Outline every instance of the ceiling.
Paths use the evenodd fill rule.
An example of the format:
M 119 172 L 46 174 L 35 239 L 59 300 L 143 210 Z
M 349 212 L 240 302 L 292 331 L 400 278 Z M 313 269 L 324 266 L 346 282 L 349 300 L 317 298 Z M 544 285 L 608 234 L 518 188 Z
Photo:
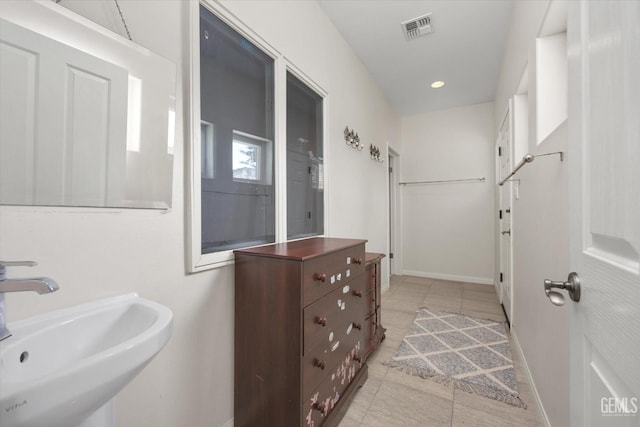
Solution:
M 507 37 L 512 0 L 319 0 L 320 5 L 372 75 L 398 114 L 404 116 L 474 104 L 493 101 Z M 432 33 L 407 42 L 400 23 L 430 13 Z M 439 80 L 445 81 L 445 86 L 439 89 L 432 89 L 429 84 Z

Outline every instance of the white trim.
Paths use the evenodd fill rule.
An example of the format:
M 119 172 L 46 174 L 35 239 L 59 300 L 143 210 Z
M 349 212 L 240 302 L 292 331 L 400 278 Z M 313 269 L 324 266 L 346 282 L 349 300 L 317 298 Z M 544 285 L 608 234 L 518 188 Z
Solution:
M 537 409 L 540 417 L 546 427 L 551 427 L 548 417 L 545 410 L 534 382 L 533 378 L 517 336 L 515 329 L 511 329 L 511 341 L 513 345 L 513 349 L 517 352 L 529 384 L 531 388 L 532 394 L 534 396 Z
M 221 5 L 210 0 L 190 1 L 190 16 L 189 25 L 190 49 L 189 56 L 190 62 L 188 103 L 190 116 L 189 137 L 186 142 L 187 148 L 187 177 L 188 187 L 186 192 L 187 202 L 187 242 L 186 246 L 187 250 L 187 271 L 192 273 L 233 264 L 234 260 L 233 250 L 206 254 L 202 254 L 201 245 L 201 212 L 200 155 L 201 144 L 200 139 L 200 77 L 199 72 L 200 68 L 199 23 L 200 16 L 199 9 L 201 4 L 213 13 L 220 19 L 274 60 L 274 146 L 276 150 L 281 144 L 282 135 L 278 131 L 278 122 L 279 113 L 277 101 L 279 91 L 278 79 L 275 75 L 278 70 L 278 59 L 283 56 Z M 276 240 L 278 235 L 278 225 L 276 220 Z
M 511 213 L 509 214 L 510 228 L 508 255 L 508 265 L 503 265 L 504 239 L 501 234 L 502 226 L 501 219 L 496 214 L 496 237 L 498 245 L 498 265 L 499 269 L 497 276 L 499 276 L 494 278 L 499 299 L 512 327 L 514 318 L 513 312 L 514 296 L 514 262 L 513 251 L 514 243 L 513 232 L 514 228 L 513 213 L 514 208 L 513 201 L 513 187 L 511 182 L 507 182 L 504 187 L 496 186 L 498 197 L 498 209 L 503 212 L 503 219 L 506 218 L 506 205 L 510 207 Z M 508 143 L 509 167 L 512 169 L 516 163 L 514 156 L 514 128 L 513 105 L 513 99 L 511 96 L 508 101 L 504 117 L 500 124 L 496 138 L 496 147 L 500 146 L 502 133 L 505 125 L 509 126 L 507 145 Z M 503 179 L 502 173 L 502 163 L 499 155 L 496 159 L 496 170 L 498 183 Z M 507 307 L 504 302 L 505 300 L 505 286 L 509 289 L 508 302 L 508 313 L 506 313 Z M 504 273 L 503 281 L 500 281 L 499 273 Z M 503 195 L 503 191 L 507 193 L 505 198 Z M 505 157 L 505 152 L 501 154 Z
M 501 292 L 499 279 L 500 271 L 502 267 L 501 254 L 500 227 L 500 220 L 499 215 L 495 214 L 494 217 L 494 258 L 495 256 L 494 265 L 495 270 L 494 274 L 495 290 L 498 297 L 500 299 Z M 494 209 L 499 211 L 501 208 L 501 195 L 500 188 L 498 184 L 501 180 L 500 176 L 499 135 L 499 130 L 505 120 L 503 119 L 500 123 L 497 135 L 495 135 L 494 154 L 494 174 L 495 178 L 494 191 Z
M 402 275 L 402 258 L 403 254 L 402 249 L 402 211 L 402 187 L 399 185 L 401 169 L 400 162 L 400 154 L 387 141 L 387 158 L 393 157 L 393 165 L 389 161 L 388 167 L 393 167 L 394 169 L 392 177 L 394 182 L 390 182 L 387 178 L 387 203 L 389 203 L 389 227 L 391 227 L 390 234 L 393 239 L 393 241 L 387 236 L 389 240 L 388 245 L 389 253 L 393 250 L 393 260 L 389 258 L 389 276 L 394 275 Z M 393 218 L 390 212 L 393 208 Z M 387 177 L 390 175 L 387 169 Z
M 407 275 L 412 276 L 429 278 L 452 281 L 490 285 L 495 286 L 493 278 L 469 276 L 455 275 L 440 273 L 427 272 L 412 270 L 404 270 L 403 275 Z
M 328 92 L 320 85 L 316 82 L 288 59 L 287 57 L 283 57 L 284 62 L 286 66 L 286 70 L 292 74 L 297 78 L 307 85 L 310 89 L 317 93 L 318 95 L 324 99 L 328 96 Z
M 286 148 L 286 71 L 290 72 L 323 98 L 323 130 L 324 196 L 324 232 L 321 236 L 328 235 L 329 218 L 328 209 L 328 156 L 329 146 L 327 138 L 329 129 L 328 118 L 328 92 L 310 78 L 274 48 L 223 6 L 212 0 L 191 0 L 189 13 L 190 61 L 188 102 L 190 121 L 188 128 L 186 167 L 187 178 L 186 201 L 187 210 L 186 215 L 187 236 L 186 253 L 186 268 L 189 273 L 197 272 L 234 264 L 234 255 L 232 250 L 206 254 L 202 254 L 201 245 L 201 202 L 200 155 L 201 151 L 200 130 L 200 82 L 199 9 L 201 4 L 268 56 L 274 60 L 274 167 L 276 171 L 274 184 L 275 196 L 275 242 L 287 242 L 287 225 L 286 174 Z
M 330 146 L 333 145 L 329 143 L 329 124 L 330 120 L 329 107 L 329 94 L 322 89 L 322 93 L 326 94 L 323 98 L 323 174 L 324 196 L 323 202 L 324 228 L 324 232 L 323 236 L 330 236 L 329 215 L 330 208 L 329 197 L 330 192 L 329 167 L 331 161 Z
M 286 74 L 287 64 L 283 57 L 276 58 L 274 69 L 275 89 L 274 97 L 275 127 L 275 138 L 277 142 L 275 146 L 275 202 L 275 236 L 276 242 L 286 241 L 287 223 L 287 191 L 286 170 L 287 166 L 286 153 L 286 130 L 287 126 L 286 103 L 287 93 Z M 278 114 L 280 106 L 285 105 L 283 114 Z M 285 173 L 279 173 L 279 171 L 285 171 Z
M 268 56 L 275 60 L 284 56 L 281 53 L 244 23 L 231 12 L 219 3 L 213 0 L 193 0 L 190 2 L 195 12 L 199 22 L 199 5 L 201 4 L 211 11 L 212 13 L 235 31 L 242 35 L 245 39 L 258 47 Z M 197 52 L 199 58 L 199 37 L 198 35 Z M 192 30 L 189 34 L 192 38 L 194 34 Z
M 187 105 L 189 116 L 189 124 L 186 128 L 187 137 L 185 141 L 186 149 L 186 160 L 185 164 L 186 174 L 185 180 L 187 184 L 185 195 L 186 212 L 185 216 L 186 226 L 186 266 L 188 272 L 199 271 L 201 252 L 200 238 L 201 234 L 201 226 L 199 214 L 201 207 L 200 197 L 193 196 L 201 193 L 200 180 L 200 173 L 195 174 L 196 168 L 200 166 L 200 131 L 196 132 L 196 123 L 200 127 L 200 97 L 193 94 L 200 94 L 199 69 L 200 65 L 199 56 L 199 37 L 194 37 L 195 28 L 199 28 L 199 1 L 191 1 L 189 9 L 189 89 L 186 95 L 188 99 Z

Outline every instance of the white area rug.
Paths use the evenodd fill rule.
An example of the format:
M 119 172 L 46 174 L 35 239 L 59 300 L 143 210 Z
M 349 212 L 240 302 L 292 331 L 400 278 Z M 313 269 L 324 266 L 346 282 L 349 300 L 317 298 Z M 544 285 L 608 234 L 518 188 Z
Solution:
M 401 369 L 408 373 L 446 385 L 452 383 L 458 389 L 477 394 L 525 409 L 526 405 L 519 396 L 508 336 L 502 323 L 459 314 L 435 311 L 423 307 L 418 309 L 416 317 L 391 360 L 383 364 L 388 366 Z

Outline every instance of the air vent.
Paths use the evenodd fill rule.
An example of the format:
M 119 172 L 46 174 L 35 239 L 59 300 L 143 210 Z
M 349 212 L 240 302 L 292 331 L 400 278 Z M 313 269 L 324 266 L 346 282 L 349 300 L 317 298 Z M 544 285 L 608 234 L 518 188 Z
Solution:
M 407 41 L 410 41 L 419 37 L 427 35 L 432 32 L 431 23 L 431 13 L 403 22 L 401 25 L 403 32 Z

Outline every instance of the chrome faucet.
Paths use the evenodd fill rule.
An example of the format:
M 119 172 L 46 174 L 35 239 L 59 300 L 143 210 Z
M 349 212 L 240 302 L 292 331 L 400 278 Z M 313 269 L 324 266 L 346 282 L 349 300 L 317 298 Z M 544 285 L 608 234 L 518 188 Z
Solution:
M 34 266 L 38 263 L 31 261 L 24 261 L 8 262 L 0 261 L 0 341 L 12 336 L 6 325 L 6 319 L 5 315 L 6 311 L 4 293 L 9 292 L 34 291 L 41 294 L 54 292 L 60 288 L 55 281 L 46 277 L 32 278 L 10 279 L 6 279 L 6 267 L 17 266 Z

